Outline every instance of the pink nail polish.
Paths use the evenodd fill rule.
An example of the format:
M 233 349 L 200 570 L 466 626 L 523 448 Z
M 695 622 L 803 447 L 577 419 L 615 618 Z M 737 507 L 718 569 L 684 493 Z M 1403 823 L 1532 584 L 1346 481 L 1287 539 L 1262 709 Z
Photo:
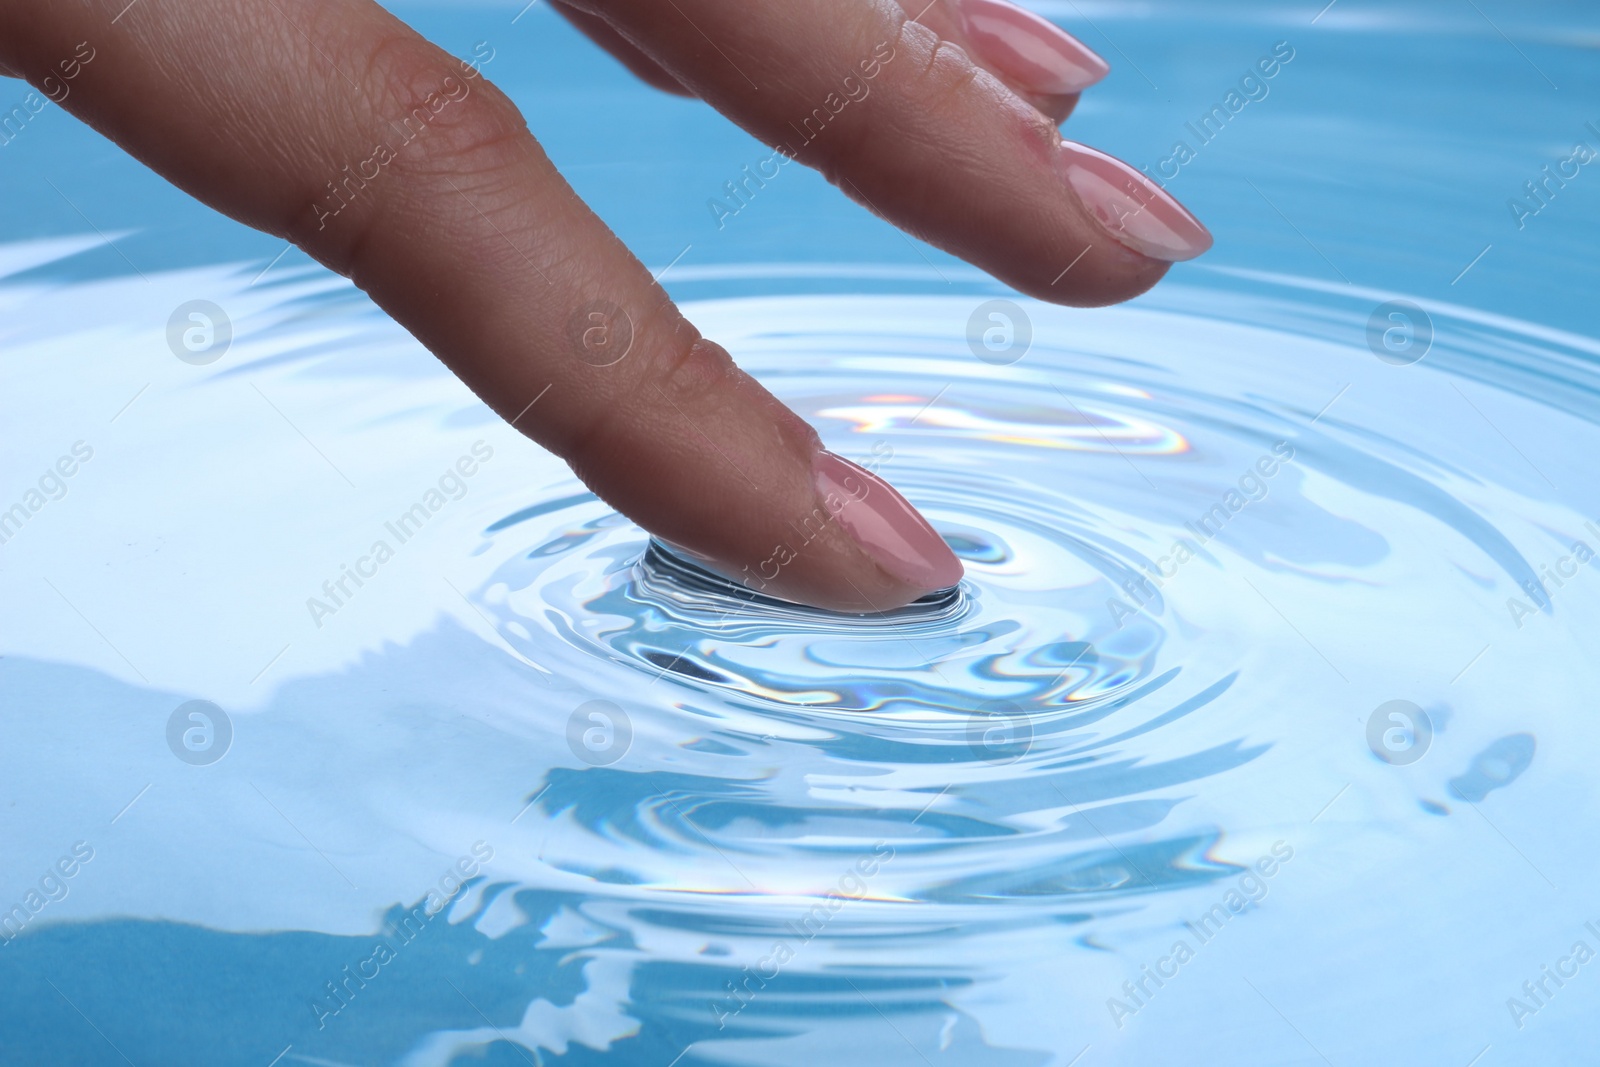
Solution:
M 962 565 L 935 530 L 891 485 L 859 466 L 827 450 L 818 452 L 813 461 L 814 484 L 824 507 L 884 571 L 906 583 L 930 592 L 955 585 L 963 575 Z
M 1081 144 L 1064 140 L 1060 145 L 1059 166 L 1067 184 L 1106 231 L 1121 244 L 1148 257 L 1170 262 L 1192 259 L 1207 251 L 1213 244 L 1212 234 L 1186 209 L 1156 183 L 1125 162 Z
M 1073 95 L 1104 78 L 1110 65 L 1075 38 L 1048 21 L 1005 0 L 958 0 L 957 7 L 963 32 L 980 57 L 1023 90 L 1044 95 Z

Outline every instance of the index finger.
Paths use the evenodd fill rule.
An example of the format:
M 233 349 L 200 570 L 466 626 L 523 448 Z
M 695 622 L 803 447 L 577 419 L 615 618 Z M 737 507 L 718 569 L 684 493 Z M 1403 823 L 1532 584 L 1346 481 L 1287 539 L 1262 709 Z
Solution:
M 897 606 L 959 579 L 961 566 L 933 529 L 886 483 L 824 450 L 816 434 L 692 327 L 643 267 L 561 180 L 509 99 L 368 0 L 93 0 L 50 6 L 0 1 L 0 54 L 39 81 L 85 37 L 103 42 L 64 104 L 175 183 L 238 220 L 285 237 L 356 282 L 511 423 L 563 458 L 597 494 L 646 529 L 770 593 L 830 608 L 871 612 Z

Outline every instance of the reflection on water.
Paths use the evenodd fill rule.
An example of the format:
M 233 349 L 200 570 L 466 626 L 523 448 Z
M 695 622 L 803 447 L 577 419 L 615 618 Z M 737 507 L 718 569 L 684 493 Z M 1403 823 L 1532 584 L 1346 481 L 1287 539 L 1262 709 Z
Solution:
M 33 151 L 104 233 L 83 238 L 76 213 L 41 240 L 0 244 L 0 425 L 0 722 L 0 1064 L 413 1065 L 1011 1065 L 1573 1063 L 1591 1046 L 1600 982 L 1583 972 L 1530 998 L 1523 988 L 1594 935 L 1595 732 L 1600 342 L 1584 335 L 1593 228 L 1583 178 L 1520 233 L 1496 212 L 1543 160 L 1570 150 L 1542 119 L 1548 95 L 1585 100 L 1589 12 L 1557 3 L 1519 14 L 1484 3 L 1536 70 L 1475 13 L 1333 5 L 1213 5 L 1202 18 L 1135 20 L 1126 5 L 1044 5 L 1067 21 L 1093 17 L 1163 89 L 1121 66 L 1072 122 L 1157 160 L 1193 101 L 1211 102 L 1272 39 L 1293 36 L 1296 64 L 1176 181 L 1219 233 L 1218 251 L 1127 307 L 1073 312 L 1020 299 L 959 264 L 925 261 L 794 169 L 715 238 L 679 225 L 722 180 L 688 157 L 749 159 L 685 102 L 657 100 L 587 66 L 524 63 L 500 18 L 497 73 L 523 104 L 563 94 L 576 116 L 638 104 L 627 151 L 662 189 L 646 204 L 640 174 L 611 161 L 569 169 L 606 218 L 663 266 L 690 241 L 666 280 L 697 323 L 813 423 L 834 451 L 877 468 L 928 514 L 967 566 L 963 585 L 884 618 L 841 619 L 733 588 L 652 543 L 486 409 L 351 287 L 291 257 L 196 267 L 188 240 L 244 252 L 216 220 L 169 227 L 164 202 L 90 190 L 41 117 L 9 152 L 0 187 L 19 191 Z M 534 122 L 564 166 L 585 123 L 537 107 Z M 168 318 L 202 300 L 230 317 L 226 350 L 190 320 Z M 1028 323 L 1001 331 L 1002 353 L 982 345 L 998 300 Z M 530 41 L 565 32 L 539 6 L 516 27 Z M 1374 314 L 1398 300 L 1422 306 L 1424 321 Z
M 889 1062 L 1062 1063 L 1097 1042 L 1133 1063 L 1211 1017 L 1216 1049 L 1261 1021 L 1240 995 L 1281 973 L 1282 954 L 1318 957 L 1339 997 L 1364 1004 L 1377 957 L 1425 950 L 1464 967 L 1446 926 L 1397 929 L 1348 901 L 1400 872 L 1463 914 L 1470 893 L 1553 892 L 1592 868 L 1515 799 L 1582 773 L 1591 659 L 1579 656 L 1596 601 L 1570 588 L 1529 601 L 1549 566 L 1585 537 L 1584 517 L 1550 487 L 1578 485 L 1597 432 L 1576 410 L 1519 399 L 1529 363 L 1479 353 L 1536 349 L 1546 389 L 1567 398 L 1594 393 L 1578 348 L 1467 312 L 1438 314 L 1440 338 L 1423 363 L 1402 367 L 1373 358 L 1363 339 L 1365 297 L 1320 292 L 1288 278 L 1170 289 L 1134 308 L 1088 314 L 1025 304 L 1035 338 L 1025 358 L 1001 369 L 971 359 L 964 330 L 975 296 L 783 297 L 706 302 L 694 312 L 844 454 L 872 458 L 941 528 L 968 568 L 962 587 L 882 618 L 844 618 L 763 598 L 700 570 L 650 540 L 409 356 L 384 364 L 393 337 L 357 318 L 342 292 L 306 274 L 248 313 L 240 359 L 154 389 L 207 395 L 218 419 L 272 427 L 262 396 L 314 426 L 326 465 L 288 436 L 273 444 L 302 475 L 254 489 L 238 506 L 257 521 L 301 523 L 302 554 L 259 534 L 185 551 L 194 566 L 259 589 L 269 573 L 283 604 L 229 631 L 275 681 L 269 694 L 219 674 L 203 695 L 232 710 L 231 752 L 202 769 L 153 749 L 182 693 L 183 651 L 164 661 L 125 626 L 106 635 L 145 676 L 66 666 L 46 636 L 5 660 L 7 710 L 25 724 L 43 702 L 82 692 L 63 714 L 87 747 L 69 819 L 33 802 L 29 839 L 56 850 L 99 824 L 98 852 L 63 900 L 0 951 L 19 1009 L 4 1016 L 8 1062 L 36 1062 L 46 1048 L 109 1063 L 79 1009 L 136 1062 L 181 1062 L 174 1049 L 206 1048 L 205 1062 L 402 1063 L 566 1061 L 799 1064 L 865 1047 Z M 303 609 L 462 453 L 483 460 L 442 506 L 331 614 Z M 39 570 L 103 618 L 110 594 L 43 557 Z M 1464 434 L 1414 413 L 1447 405 L 1492 414 L 1498 432 Z M 361 465 L 429 423 L 440 437 L 424 461 Z M 1501 998 L 1491 975 L 1458 994 L 1464 1019 Z M 160 1004 L 203 1003 L 204 1023 L 150 1024 Z M 160 397 L 117 448 L 151 447 Z M 317 398 L 356 396 L 378 380 L 391 398 L 351 410 Z M 1440 1042 L 1450 1013 L 1437 1005 L 1416 1045 Z M 215 437 L 213 464 L 252 446 Z M 155 493 L 148 471 L 121 492 Z

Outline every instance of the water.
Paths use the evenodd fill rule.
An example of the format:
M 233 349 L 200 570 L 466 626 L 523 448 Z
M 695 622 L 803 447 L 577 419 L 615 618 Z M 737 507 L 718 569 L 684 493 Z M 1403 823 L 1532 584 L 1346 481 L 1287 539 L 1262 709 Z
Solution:
M 1089 312 L 1043 307 L 877 225 L 799 173 L 717 231 L 702 202 L 759 149 L 687 104 L 656 99 L 583 55 L 544 9 L 404 10 L 449 48 L 494 40 L 494 65 L 583 193 L 659 268 L 691 246 L 665 278 L 694 319 L 851 458 L 874 465 L 927 513 L 967 564 L 963 587 L 884 619 L 846 620 L 750 597 L 672 558 L 503 424 L 343 282 L 253 237 L 184 204 L 57 113 L 15 143 L 0 187 L 41 207 L 0 245 L 7 507 L 64 457 L 74 460 L 0 554 L 4 623 L 0 906 L 40 904 L 0 953 L 0 1063 L 320 1064 L 1198 1064 L 1574 1062 L 1594 1039 L 1597 862 L 1578 834 L 1594 820 L 1596 566 L 1594 265 L 1597 180 L 1585 172 L 1518 229 L 1504 202 L 1597 121 L 1594 17 L 1574 6 L 1520 11 L 1453 7 L 1341 3 L 1317 20 L 1297 6 L 1157 10 L 1154 22 L 1087 5 L 1052 10 L 1123 64 L 1072 121 L 1075 134 L 1154 167 L 1172 136 L 1278 39 L 1295 41 L 1295 63 L 1172 183 L 1219 234 L 1217 251 L 1129 306 Z M 224 308 L 233 339 L 214 363 L 173 359 L 167 317 L 192 299 Z M 583 121 L 622 102 L 650 120 L 624 145 Z M 974 351 L 992 310 L 1028 344 Z M 37 187 L 50 174 L 116 247 Z M 441 503 L 418 531 L 392 525 L 433 490 Z M 642 156 L 661 191 L 636 196 Z

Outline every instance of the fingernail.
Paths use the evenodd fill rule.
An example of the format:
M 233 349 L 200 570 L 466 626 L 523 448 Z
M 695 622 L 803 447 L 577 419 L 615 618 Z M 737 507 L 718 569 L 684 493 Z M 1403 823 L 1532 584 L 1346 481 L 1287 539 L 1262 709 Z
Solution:
M 958 0 L 957 7 L 963 30 L 980 58 L 996 67 L 1008 79 L 1024 90 L 1044 95 L 1073 95 L 1101 80 L 1110 70 L 1108 63 L 1076 39 L 1043 18 L 1004 0 Z
M 1172 262 L 1193 259 L 1208 250 L 1214 242 L 1211 233 L 1187 209 L 1144 174 L 1121 160 L 1078 143 L 1064 140 L 1060 147 L 1059 163 L 1064 179 L 1105 230 L 1122 245 L 1151 258 Z
M 813 459 L 814 485 L 824 507 L 885 572 L 902 581 L 928 592 L 956 585 L 963 575 L 962 565 L 935 530 L 892 486 L 863 468 L 825 449 Z

